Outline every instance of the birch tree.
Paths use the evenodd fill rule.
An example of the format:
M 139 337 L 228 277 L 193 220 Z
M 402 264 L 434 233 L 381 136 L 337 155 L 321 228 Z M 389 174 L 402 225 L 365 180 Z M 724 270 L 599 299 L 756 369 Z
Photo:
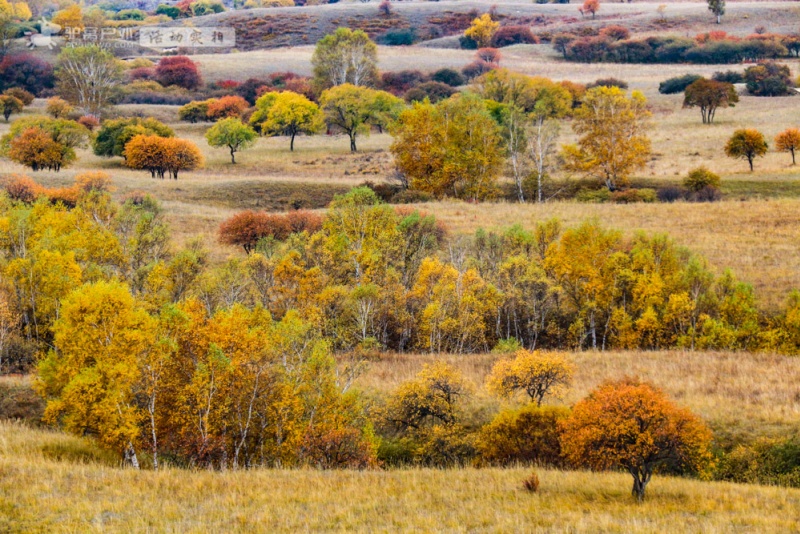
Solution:
M 100 116 L 105 108 L 111 103 L 123 79 L 122 68 L 116 59 L 110 52 L 95 45 L 70 48 L 64 48 L 59 56 L 56 70 L 57 90 L 62 97 L 79 107 L 85 115 Z
M 348 83 L 357 86 L 373 86 L 377 80 L 377 48 L 365 32 L 358 30 L 354 31 L 348 28 L 339 28 L 332 34 L 326 36 L 318 42 L 312 60 L 314 71 L 314 82 L 316 86 L 320 90 Z

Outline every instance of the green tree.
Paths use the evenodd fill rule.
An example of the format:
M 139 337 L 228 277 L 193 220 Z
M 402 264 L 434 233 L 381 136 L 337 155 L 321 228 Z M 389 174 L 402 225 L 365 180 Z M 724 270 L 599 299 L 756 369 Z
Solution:
M 366 33 L 360 30 L 352 30 L 348 28 L 339 28 L 332 34 L 327 35 L 317 43 L 312 59 L 314 74 L 314 85 L 320 90 L 344 84 L 351 84 L 355 86 L 372 86 L 376 83 L 378 74 L 377 67 L 377 48 Z
M 629 99 L 623 90 L 617 87 L 600 86 L 587 91 L 580 107 L 574 114 L 573 129 L 579 137 L 577 145 L 564 145 L 563 154 L 568 169 L 584 173 L 598 178 L 611 191 L 627 184 L 631 172 L 644 166 L 648 160 L 651 145 L 646 133 L 650 114 L 646 107 L 645 97 L 639 91 L 634 91 Z
M 4 94 L 0 96 L 0 112 L 7 122 L 12 114 L 21 112 L 24 106 L 22 101 L 14 96 Z
M 265 119 L 261 124 L 261 132 L 270 135 L 290 135 L 290 151 L 293 151 L 295 138 L 298 133 L 310 135 L 315 134 L 324 129 L 324 116 L 317 105 L 304 96 L 290 91 L 286 91 L 277 94 L 272 100 Z
M 103 121 L 102 126 L 91 143 L 95 156 L 108 157 L 116 156 L 124 158 L 125 146 L 132 138 L 138 135 L 155 135 L 161 137 L 174 137 L 174 132 L 170 127 L 151 117 L 142 118 L 137 117 L 112 119 Z
M 359 134 L 368 134 L 371 126 L 376 124 L 386 119 L 380 113 L 376 101 L 380 100 L 387 101 L 400 101 L 394 96 L 375 90 L 347 83 L 330 88 L 323 92 L 320 98 L 320 103 L 327 125 L 337 128 L 347 134 L 350 140 L 350 148 L 352 153 L 357 151 L 356 139 Z
M 753 163 L 755 158 L 765 155 L 768 150 L 768 146 L 763 134 L 755 129 L 750 128 L 736 130 L 725 146 L 725 152 L 729 157 L 737 159 L 747 159 L 751 173 L 753 170 Z
M 709 10 L 716 16 L 716 20 L 717 24 L 721 24 L 721 16 L 725 14 L 725 0 L 707 0 Z
M 210 146 L 215 147 L 228 147 L 231 157 L 232 164 L 235 164 L 235 153 L 241 150 L 248 148 L 253 145 L 257 137 L 257 133 L 252 128 L 244 124 L 239 118 L 231 117 L 219 121 L 206 132 L 205 137 Z

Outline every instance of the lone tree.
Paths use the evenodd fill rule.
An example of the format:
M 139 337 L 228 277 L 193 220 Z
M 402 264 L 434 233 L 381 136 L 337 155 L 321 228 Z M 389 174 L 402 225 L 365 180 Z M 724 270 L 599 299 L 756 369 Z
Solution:
M 747 159 L 751 173 L 753 170 L 753 162 L 755 158 L 765 155 L 768 149 L 768 146 L 763 134 L 755 129 L 741 129 L 736 130 L 725 146 L 725 153 L 730 157 L 737 159 Z
M 596 16 L 596 12 L 600 9 L 600 4 L 599 0 L 585 0 L 582 6 L 579 10 L 584 17 L 587 12 L 591 14 L 593 20 Z
M 575 113 L 573 128 L 579 136 L 578 145 L 567 145 L 563 147 L 563 155 L 567 169 L 598 177 L 611 192 L 627 184 L 629 176 L 633 171 L 644 167 L 650 153 L 650 141 L 646 134 L 650 113 L 646 108 L 646 99 L 639 91 L 634 91 L 629 99 L 619 87 L 598 86 L 586 92 L 582 104 Z
M 683 108 L 699 107 L 701 112 L 703 124 L 712 124 L 718 107 L 734 107 L 739 100 L 738 95 L 732 83 L 722 82 L 702 78 L 687 86 L 684 92 Z
M 629 472 L 633 478 L 632 495 L 640 502 L 644 499 L 646 488 L 654 472 L 665 468 L 680 472 L 701 472 L 713 460 L 710 448 L 712 437 L 710 429 L 696 416 L 686 409 L 678 407 L 660 390 L 650 384 L 627 378 L 617 382 L 609 382 L 596 389 L 586 398 L 575 405 L 569 418 L 560 424 L 562 452 L 572 464 L 597 470 L 621 468 Z
M 721 17 L 725 12 L 725 0 L 708 0 L 708 6 L 710 11 L 716 16 L 717 24 L 721 24 Z
M 278 93 L 271 101 L 271 104 L 266 114 L 266 118 L 261 124 L 260 128 L 262 133 L 269 135 L 286 135 L 290 137 L 290 151 L 293 151 L 296 134 L 315 134 L 324 129 L 324 116 L 317 105 L 304 96 L 290 91 Z
M 85 115 L 93 115 L 99 117 L 104 109 L 108 106 L 123 78 L 122 69 L 117 59 L 107 50 L 95 45 L 74 47 L 64 47 L 59 55 L 56 69 L 57 89 L 60 96 L 79 107 Z
M 533 352 L 523 349 L 516 352 L 515 359 L 503 359 L 496 363 L 487 379 L 487 386 L 489 390 L 501 396 L 508 397 L 519 391 L 523 391 L 540 407 L 543 399 L 547 395 L 558 397 L 569 386 L 574 371 L 573 367 L 562 354 Z
M 360 30 L 352 30 L 348 28 L 339 28 L 332 34 L 327 35 L 317 43 L 312 59 L 314 75 L 314 85 L 320 90 L 347 83 L 357 86 L 373 86 L 378 79 L 377 60 L 377 48 L 366 33 Z
M 249 126 L 245 124 L 238 118 L 230 117 L 219 121 L 206 132 L 205 136 L 209 145 L 213 147 L 228 147 L 230 152 L 232 165 L 236 163 L 235 158 L 235 153 L 241 150 L 248 148 L 253 145 L 257 137 L 257 133 Z
M 476 18 L 472 22 L 471 26 L 465 32 L 465 36 L 473 40 L 477 44 L 478 48 L 490 47 L 495 32 L 500 28 L 500 23 L 493 20 L 490 14 L 486 13 Z
M 775 138 L 775 146 L 778 151 L 785 152 L 790 152 L 792 157 L 792 165 L 796 165 L 795 157 L 795 153 L 798 148 L 800 148 L 800 131 L 796 128 L 790 128 L 778 134 Z

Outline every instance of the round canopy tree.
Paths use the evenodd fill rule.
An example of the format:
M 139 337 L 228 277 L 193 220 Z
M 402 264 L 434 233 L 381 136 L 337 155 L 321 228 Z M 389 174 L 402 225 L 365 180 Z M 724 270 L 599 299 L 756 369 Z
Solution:
M 618 382 L 609 382 L 600 386 L 586 398 L 575 405 L 569 418 L 560 425 L 562 433 L 562 452 L 573 465 L 599 470 L 620 468 L 628 471 L 633 478 L 632 494 L 640 501 L 644 499 L 646 487 L 655 471 L 666 469 L 676 472 L 701 472 L 712 460 L 711 447 L 712 433 L 705 423 L 688 410 L 677 406 L 660 390 L 650 384 L 631 379 L 624 379 Z

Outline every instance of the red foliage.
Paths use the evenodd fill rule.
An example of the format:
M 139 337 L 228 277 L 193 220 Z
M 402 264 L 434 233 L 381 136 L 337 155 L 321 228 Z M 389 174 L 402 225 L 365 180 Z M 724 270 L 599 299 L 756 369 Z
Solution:
M 36 95 L 47 89 L 52 89 L 55 83 L 54 68 L 50 63 L 30 54 L 16 54 L 5 56 L 0 63 L 0 91 L 13 87 L 19 87 Z
M 476 52 L 476 57 L 479 61 L 483 61 L 492 64 L 499 64 L 501 57 L 500 52 L 495 48 L 481 48 Z
M 319 214 L 306 210 L 298 210 L 287 213 L 286 217 L 291 229 L 292 233 L 297 233 L 306 231 L 310 234 L 317 232 L 322 228 L 323 219 Z
M 161 85 L 165 86 L 176 85 L 190 90 L 198 88 L 203 82 L 196 64 L 189 58 L 185 56 L 174 56 L 162 58 L 156 68 L 156 79 Z
M 483 61 L 477 60 L 465 66 L 462 70 L 462 74 L 469 80 L 476 78 L 488 72 L 497 68 L 497 65 Z
M 401 95 L 422 82 L 426 81 L 426 76 L 418 70 L 402 70 L 382 73 L 381 78 L 381 88 L 386 91 L 396 95 Z
M 151 80 L 155 79 L 156 75 L 156 69 L 151 67 L 141 67 L 139 68 L 131 69 L 128 73 L 128 78 L 132 81 L 147 80 Z
M 28 177 L 23 175 L 13 175 L 5 179 L 4 188 L 10 199 L 27 203 L 31 203 L 44 193 L 44 188 Z
M 216 86 L 221 89 L 234 89 L 240 86 L 242 83 L 234 80 L 223 80 L 216 82 Z
M 492 38 L 492 47 L 501 47 L 510 46 L 516 44 L 538 44 L 540 41 L 531 31 L 530 27 L 522 25 L 514 25 L 510 26 L 502 26 L 496 31 Z
M 100 126 L 100 122 L 98 118 L 92 115 L 84 115 L 79 118 L 77 122 L 85 127 L 90 131 L 93 131 Z
M 600 35 L 608 38 L 614 41 L 624 40 L 630 38 L 630 31 L 626 27 L 618 25 L 612 25 L 601 29 L 599 33 Z

